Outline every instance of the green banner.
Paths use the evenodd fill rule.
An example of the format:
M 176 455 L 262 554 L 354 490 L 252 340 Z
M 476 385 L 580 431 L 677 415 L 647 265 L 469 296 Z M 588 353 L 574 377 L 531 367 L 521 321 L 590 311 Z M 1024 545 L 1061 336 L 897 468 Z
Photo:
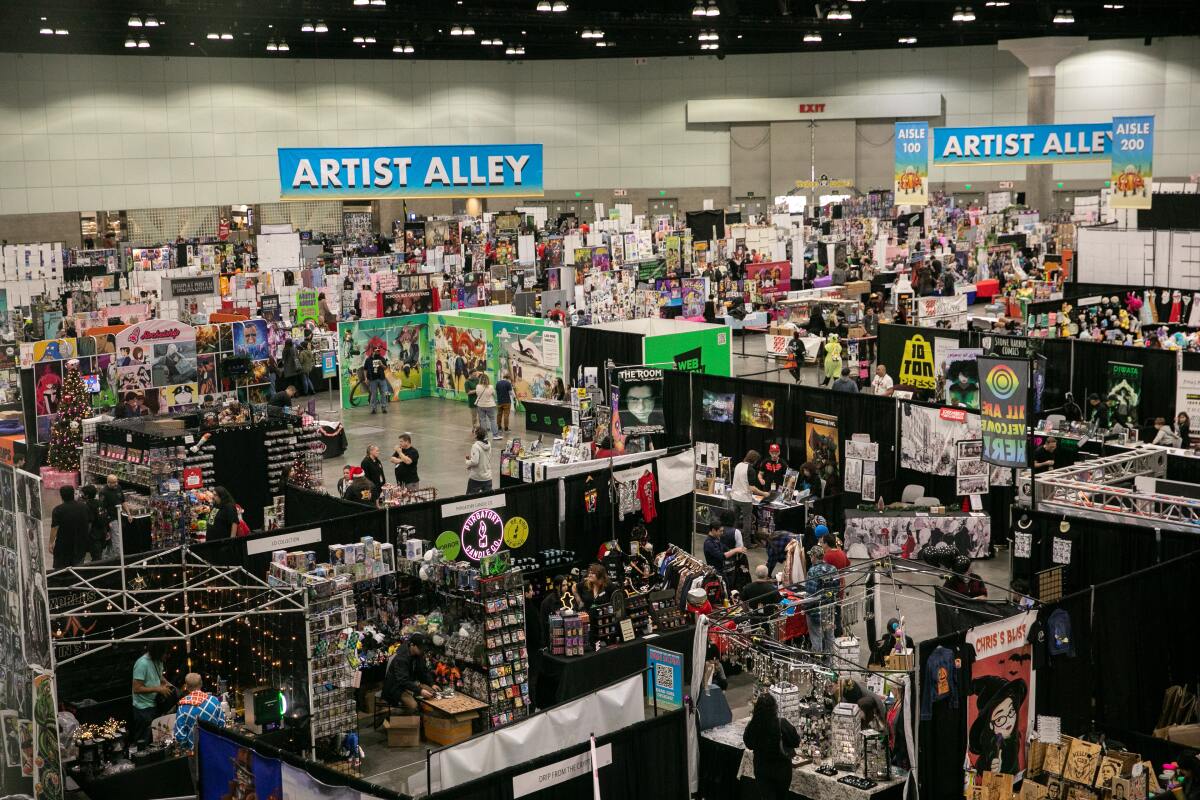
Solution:
M 643 342 L 643 362 L 648 366 L 724 376 L 732 376 L 731 362 L 732 352 L 730 329 L 724 326 L 698 325 L 696 330 L 646 337 Z

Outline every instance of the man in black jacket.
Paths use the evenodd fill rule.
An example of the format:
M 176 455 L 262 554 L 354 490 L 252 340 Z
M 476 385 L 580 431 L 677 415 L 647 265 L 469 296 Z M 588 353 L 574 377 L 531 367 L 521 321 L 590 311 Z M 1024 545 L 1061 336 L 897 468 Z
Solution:
M 415 713 L 418 708 L 418 698 L 425 699 L 432 698 L 434 694 L 430 687 L 433 682 L 424 658 L 424 650 L 430 642 L 429 636 L 421 633 L 415 633 L 409 638 L 407 650 L 402 646 L 391 659 L 387 667 L 381 697 L 393 706 L 402 706 L 410 713 Z

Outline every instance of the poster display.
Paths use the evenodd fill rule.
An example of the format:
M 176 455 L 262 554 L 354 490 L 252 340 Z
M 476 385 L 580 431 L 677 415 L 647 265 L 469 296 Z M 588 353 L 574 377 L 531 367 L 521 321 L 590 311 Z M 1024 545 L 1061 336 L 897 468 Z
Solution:
M 685 278 L 681 280 L 682 292 L 682 317 L 687 318 L 703 317 L 705 301 L 704 278 Z
M 1106 397 L 1111 425 L 1119 424 L 1128 427 L 1136 427 L 1138 418 L 1138 409 L 1142 387 L 1142 365 L 1109 361 L 1107 368 L 1107 380 Z
M 1020 777 L 1025 770 L 1028 756 L 1026 746 L 1029 721 L 1034 718 L 1033 700 L 1035 687 L 1031 646 L 1027 642 L 1030 627 L 1036 619 L 1037 611 L 1028 611 L 1007 619 L 970 629 L 966 634 L 966 642 L 974 647 L 976 658 L 971 670 L 972 678 L 967 703 L 967 750 L 965 757 L 971 769 L 978 773 L 989 771 Z
M 1028 361 L 995 359 L 979 357 L 977 361 L 981 379 L 980 384 L 981 437 L 983 441 L 982 460 L 999 467 L 1022 468 L 1027 467 L 1027 401 L 1029 390 L 1030 366 Z
M 775 404 L 774 400 L 742 394 L 740 401 L 740 424 L 752 427 L 766 429 L 774 429 L 774 412 Z
M 949 477 L 955 475 L 956 442 L 962 439 L 980 439 L 980 415 L 954 408 L 929 408 L 904 402 L 901 407 L 901 433 L 900 460 L 901 466 L 924 473 Z
M 1112 123 L 1111 180 L 1110 207 L 1115 208 L 1151 209 L 1153 172 L 1154 115 L 1142 116 L 1114 117 Z
M 646 703 L 656 704 L 659 709 L 671 710 L 681 708 L 683 704 L 683 669 L 684 659 L 681 653 L 648 645 L 646 649 L 647 668 L 646 685 Z
M 822 480 L 835 486 L 840 480 L 839 439 L 836 416 L 829 415 L 808 411 L 805 415 L 805 444 L 806 460 L 816 465 L 818 474 Z
M 1180 370 L 1176 372 L 1177 378 L 1176 398 L 1175 407 L 1176 414 L 1187 412 L 1189 419 L 1200 419 L 1197 415 L 1200 414 L 1200 371 L 1188 370 Z M 1185 441 L 1184 446 L 1189 446 Z
M 905 341 L 899 374 L 899 384 L 903 386 L 909 386 L 922 390 L 932 390 L 936 388 L 936 380 L 933 349 L 928 341 L 920 334 L 914 334 Z
M 979 410 L 979 377 L 977 359 L 982 353 L 981 349 L 953 349 L 946 353 L 944 361 L 939 363 L 939 369 L 945 380 L 945 400 L 948 405 L 963 407 L 973 410 Z
M 867 513 L 849 513 L 845 518 L 844 535 L 846 549 L 851 558 L 878 558 L 891 555 L 911 559 L 924 545 L 935 545 L 945 542 L 972 558 L 984 558 L 990 554 L 991 520 L 986 514 L 917 515 L 910 513 L 885 514 Z
M 282 781 L 279 761 L 261 756 L 248 747 L 244 747 L 229 739 L 202 728 L 198 731 L 198 762 L 202 792 L 199 800 L 220 800 L 229 797 L 282 798 Z
M 340 384 L 343 409 L 370 405 L 369 389 L 362 373 L 362 365 L 371 353 L 380 352 L 388 362 L 386 375 L 392 399 L 406 399 L 424 396 L 429 350 L 427 317 L 423 314 L 409 317 L 397 317 L 341 322 L 338 327 Z M 446 369 L 439 363 L 444 378 Z
M 895 149 L 893 194 L 897 205 L 923 206 L 928 204 L 929 136 L 929 126 L 927 122 L 896 122 L 894 130 Z
M 319 323 L 319 292 L 315 289 L 302 288 L 297 291 L 296 300 L 296 323 L 302 325 L 308 321 Z
M 495 371 L 490 368 L 492 360 L 492 322 L 437 314 L 429 314 L 428 319 L 428 338 L 433 378 L 430 388 L 434 396 L 466 401 L 466 381 L 468 376 L 477 372 L 486 372 L 490 375 Z
M 734 419 L 734 411 L 736 400 L 736 395 L 732 393 L 718 393 L 703 389 L 702 396 L 702 416 L 706 421 L 726 423 L 731 423 Z
M 956 472 L 956 494 L 960 496 L 979 495 L 987 494 L 989 487 L 989 465 L 982 460 L 983 440 L 961 440 L 956 443 L 957 447 Z
M 551 397 L 556 382 L 564 376 L 562 331 L 556 328 L 496 320 L 493 324 L 493 336 L 498 361 L 496 375 L 508 374 L 513 385 L 514 395 L 518 401 Z
M 643 367 L 617 369 L 614 374 L 617 401 L 613 409 L 614 433 L 629 437 L 664 434 L 665 418 L 662 394 L 663 388 L 663 370 Z

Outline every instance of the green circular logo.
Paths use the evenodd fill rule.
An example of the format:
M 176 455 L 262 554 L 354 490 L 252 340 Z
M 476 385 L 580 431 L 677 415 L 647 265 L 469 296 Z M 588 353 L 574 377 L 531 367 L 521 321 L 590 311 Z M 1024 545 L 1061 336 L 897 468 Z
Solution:
M 456 560 L 460 554 L 461 549 L 461 545 L 458 534 L 452 531 L 443 531 L 437 538 L 434 545 L 441 551 L 444 558 L 448 561 Z

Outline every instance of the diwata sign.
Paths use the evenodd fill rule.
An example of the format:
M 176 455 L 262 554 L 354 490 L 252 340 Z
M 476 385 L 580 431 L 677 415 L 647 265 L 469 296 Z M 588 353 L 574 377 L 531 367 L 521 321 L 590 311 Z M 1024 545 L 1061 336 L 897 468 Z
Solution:
M 412 147 L 312 148 L 278 148 L 278 160 L 282 200 L 326 199 L 375 199 L 395 197 L 539 197 L 543 195 L 543 152 L 540 144 Z
M 992 126 L 957 128 L 934 128 L 934 166 L 995 165 L 1101 161 L 1109 161 L 1114 125 L 1110 122 L 1016 126 Z

